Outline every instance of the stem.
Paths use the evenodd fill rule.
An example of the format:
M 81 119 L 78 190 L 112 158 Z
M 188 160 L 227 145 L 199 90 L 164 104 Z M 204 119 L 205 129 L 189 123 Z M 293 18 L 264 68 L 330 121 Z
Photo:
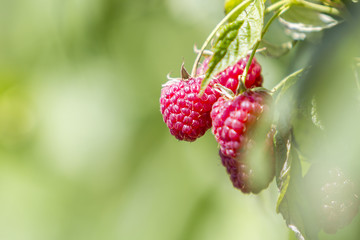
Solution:
M 219 29 L 223 24 L 227 22 L 230 17 L 234 15 L 234 13 L 241 9 L 242 8 L 246 8 L 251 2 L 251 0 L 247 0 L 238 5 L 227 14 L 216 26 L 207 38 L 201 48 L 196 58 L 192 69 L 191 76 L 195 76 L 196 74 L 197 66 L 204 51 L 206 47 Z
M 262 32 L 261 38 L 263 38 L 263 37 L 267 31 L 271 24 L 277 17 L 281 15 L 289 9 L 291 5 L 290 4 L 286 4 L 288 5 L 285 5 L 278 10 L 269 20 L 265 26 Z
M 261 39 L 257 41 L 254 46 L 250 56 L 248 60 L 244 71 L 240 79 L 239 78 L 239 82 L 236 93 L 239 94 L 241 90 L 241 86 L 240 81 L 242 82 L 245 87 L 246 89 L 246 87 L 245 83 L 248 72 L 249 69 L 253 58 L 256 52 L 258 47 L 259 47 L 261 40 Z
M 343 14 L 342 12 L 337 9 L 339 8 L 327 6 L 310 2 L 309 2 L 305 0 L 281 0 L 269 6 L 265 11 L 265 13 L 267 13 L 275 10 L 279 8 L 287 3 L 289 3 L 293 5 L 303 6 L 303 7 L 311 9 L 316 11 L 334 15 L 338 16 L 342 16 Z
M 213 52 L 209 50 L 204 50 L 202 54 L 206 56 L 212 56 L 213 54 Z M 197 45 L 194 45 L 193 50 L 197 55 L 200 51 L 196 46 Z
M 294 5 L 303 6 L 303 7 L 311 9 L 316 11 L 321 12 L 338 16 L 343 16 L 343 14 L 336 8 L 331 7 L 318 4 L 312 3 L 313 2 L 309 2 L 302 0 L 293 0 L 293 2 L 292 2 Z
M 289 0 L 282 0 L 280 1 L 279 1 L 269 6 L 265 11 L 265 13 L 268 13 L 277 9 L 281 7 L 287 3 L 289 3 Z
M 267 31 L 272 22 L 279 16 L 289 9 L 291 7 L 288 5 L 286 5 L 281 8 L 272 16 L 263 29 L 261 34 L 261 38 L 256 42 L 254 46 L 250 56 L 248 60 L 247 64 L 243 73 L 240 80 L 242 81 L 244 86 L 246 86 L 245 83 L 248 72 L 253 58 L 258 48 L 263 37 Z M 240 84 L 238 84 L 237 91 L 237 93 L 239 93 L 241 89 L 240 88 Z

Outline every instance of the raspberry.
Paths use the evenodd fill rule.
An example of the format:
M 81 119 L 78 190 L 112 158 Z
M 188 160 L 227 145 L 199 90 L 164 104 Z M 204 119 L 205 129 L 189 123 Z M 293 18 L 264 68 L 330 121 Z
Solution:
M 213 132 L 223 154 L 228 157 L 236 158 L 241 151 L 243 146 L 248 142 L 248 133 L 252 128 L 255 123 L 260 117 L 263 111 L 267 111 L 268 107 L 267 103 L 271 96 L 265 92 L 247 91 L 233 99 L 228 100 L 221 96 L 213 106 L 211 113 Z
M 227 173 L 230 175 L 230 179 L 234 187 L 240 189 L 244 193 L 258 193 L 269 185 L 275 174 L 275 158 L 272 152 L 274 147 L 268 145 L 270 153 L 267 159 L 251 159 L 255 161 L 257 160 L 261 160 L 255 163 L 251 161 L 246 159 L 244 156 L 235 158 L 228 157 L 222 154 L 221 149 L 219 152 L 220 157 L 223 165 L 226 169 Z
M 221 95 L 213 89 L 214 84 L 218 83 L 230 89 L 236 94 L 238 82 L 238 77 L 242 74 L 248 59 L 248 57 L 241 60 L 233 66 L 229 67 L 219 74 L 215 79 L 211 80 L 202 97 L 198 96 L 201 86 L 202 77 L 194 78 L 190 77 L 182 66 L 182 80 L 171 81 L 164 85 L 162 90 L 160 99 L 161 111 L 164 121 L 170 130 L 171 134 L 180 140 L 193 141 L 202 136 L 211 126 L 211 122 L 210 113 L 212 106 Z M 262 83 L 261 68 L 254 58 L 246 79 L 246 87 L 252 87 L 261 86 Z M 205 58 L 202 64 L 197 71 L 198 74 L 203 75 L 207 69 L 210 58 Z
M 242 75 L 247 63 L 249 56 L 245 58 L 241 59 L 234 65 L 227 68 L 221 72 L 216 76 L 216 81 L 222 85 L 230 89 L 236 94 L 236 89 L 238 85 L 238 78 Z M 263 82 L 263 78 L 261 74 L 261 67 L 254 57 L 249 69 L 245 83 L 245 87 L 248 88 L 261 87 Z M 211 58 L 212 57 L 207 57 L 200 66 L 197 70 L 197 75 L 204 75 L 208 67 L 208 64 Z
M 161 91 L 160 104 L 160 108 L 164 121 L 170 130 L 170 133 L 175 136 L 178 140 L 193 141 L 202 136 L 211 126 L 211 122 L 210 113 L 212 106 L 218 98 L 220 94 L 213 90 L 210 85 L 205 90 L 204 94 L 200 97 L 199 94 L 200 91 L 202 78 L 190 78 L 187 80 L 173 80 L 164 85 L 163 89 Z
M 236 88 L 238 84 L 238 78 L 242 75 L 247 63 L 249 56 L 240 60 L 234 65 L 227 68 L 219 74 L 218 73 L 217 79 L 219 83 L 226 87 L 230 89 L 235 93 L 236 92 Z M 255 58 L 253 58 L 252 62 L 251 62 L 245 82 L 245 88 L 261 87 L 262 83 L 263 83 L 263 79 L 261 75 L 261 67 L 259 63 L 257 62 Z
M 268 94 L 264 92 L 247 91 L 235 98 L 229 100 L 222 97 L 214 104 L 211 113 L 211 117 L 213 121 L 213 133 L 220 146 L 219 154 L 223 164 L 226 168 L 234 187 L 238 188 L 245 193 L 257 193 L 268 186 L 275 174 L 275 160 L 273 152 L 273 147 L 272 140 L 274 131 L 270 131 L 266 139 L 266 154 L 260 158 L 249 159 L 249 155 L 256 144 L 252 138 L 252 131 L 255 124 L 261 116 L 263 111 L 267 111 L 267 101 L 271 98 Z
M 319 227 L 323 229 L 327 233 L 334 234 L 338 229 L 342 228 L 351 223 L 351 222 L 358 212 L 359 204 L 358 193 L 354 183 L 343 173 L 341 169 L 337 167 L 327 168 L 324 166 L 318 166 L 316 165 L 311 167 L 308 173 L 305 177 L 306 189 L 309 189 L 309 195 Z

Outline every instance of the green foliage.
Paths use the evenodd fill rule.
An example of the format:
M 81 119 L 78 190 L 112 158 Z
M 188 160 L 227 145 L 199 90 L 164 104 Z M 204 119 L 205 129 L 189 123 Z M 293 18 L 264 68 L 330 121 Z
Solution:
M 322 31 L 322 30 L 333 27 L 339 23 L 339 21 L 328 15 L 323 13 L 319 13 L 318 11 L 300 6 L 291 6 L 291 9 L 282 15 L 279 19 L 282 24 L 291 32 L 291 36 L 295 39 L 301 39 L 305 37 L 307 33 L 316 32 Z
M 290 87 L 294 85 L 301 75 L 304 69 L 301 69 L 289 75 L 285 78 L 275 87 L 274 91 L 278 92 L 277 93 L 277 96 L 275 102 L 279 102 L 279 101 L 289 89 Z
M 282 164 L 278 164 L 277 169 L 277 182 L 280 192 L 277 203 L 276 212 L 281 213 L 288 226 L 294 233 L 299 240 L 307 239 L 312 240 L 317 239 L 317 229 L 312 227 L 311 220 L 306 209 L 308 207 L 306 203 L 306 196 L 304 196 L 301 184 L 302 180 L 301 167 L 299 159 L 293 145 L 292 133 L 288 132 L 285 134 L 278 131 L 274 137 L 276 149 L 277 162 Z
M 279 163 L 277 167 L 277 176 L 276 181 L 280 190 L 280 192 L 277 203 L 276 207 L 276 211 L 279 212 L 280 208 L 280 206 L 286 194 L 289 185 L 290 179 L 290 175 L 292 160 L 291 151 L 291 147 L 292 145 L 291 140 L 289 136 L 287 138 L 282 136 L 281 135 L 279 131 L 278 130 L 274 136 L 274 144 L 276 151 L 276 162 Z
M 283 43 L 279 45 L 272 44 L 272 43 L 263 39 L 261 42 L 259 47 L 261 50 L 260 54 L 264 55 L 265 56 L 277 58 L 287 54 L 296 44 L 298 42 L 295 40 Z
M 202 83 L 202 89 L 205 89 L 209 82 L 211 78 L 210 77 L 212 73 L 225 56 L 231 43 L 234 41 L 238 34 L 239 29 L 244 23 L 244 21 L 237 21 L 230 23 L 222 27 L 219 31 L 217 40 L 213 48 L 214 53 L 209 63 L 209 65 L 205 78 Z M 228 66 L 231 64 L 227 65 Z
M 211 78 L 221 71 L 234 64 L 247 55 L 261 38 L 262 28 L 263 30 L 264 12 L 265 7 L 263 0 L 254 0 L 251 4 L 242 11 L 235 21 L 225 24 L 219 31 L 214 45 L 212 49 L 214 55 L 209 62 L 209 66 L 202 84 L 202 89 L 205 89 Z
M 242 0 L 226 0 L 225 3 L 224 7 L 225 13 L 226 14 L 227 14 L 238 5 L 244 1 Z M 237 19 L 238 15 L 241 14 L 242 11 L 240 10 L 239 12 L 239 10 L 231 16 L 228 21 L 231 22 Z

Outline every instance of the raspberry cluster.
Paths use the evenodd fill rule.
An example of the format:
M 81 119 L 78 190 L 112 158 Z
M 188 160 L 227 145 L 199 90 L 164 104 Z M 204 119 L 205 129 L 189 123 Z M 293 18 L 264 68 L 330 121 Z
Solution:
M 201 50 L 194 49 L 198 53 L 191 76 L 182 65 L 181 78 L 168 80 L 162 87 L 160 99 L 160 109 L 163 119 L 171 134 L 178 140 L 192 142 L 203 136 L 211 127 L 213 135 L 218 144 L 218 154 L 234 188 L 246 194 L 256 194 L 267 188 L 277 173 L 276 183 L 280 191 L 277 206 L 277 212 L 281 213 L 289 228 L 294 231 L 297 237 L 311 237 L 316 238 L 315 231 L 323 230 L 327 233 L 334 233 L 350 223 L 358 212 L 360 203 L 358 187 L 343 172 L 340 168 L 327 168 L 329 163 L 323 163 L 318 171 L 313 166 L 304 178 L 302 172 L 305 166 L 304 162 L 309 156 L 301 153 L 302 138 L 294 135 L 307 128 L 306 119 L 319 126 L 313 117 L 318 115 L 313 100 L 318 97 L 318 91 L 308 91 L 305 99 L 298 98 L 299 92 L 289 91 L 301 74 L 306 73 L 306 67 L 295 72 L 278 82 L 271 92 L 263 88 L 262 68 L 253 56 L 260 51 L 269 56 L 280 57 L 294 47 L 296 42 L 272 49 L 272 43 L 263 42 L 263 35 L 274 20 L 280 16 L 276 13 L 270 18 L 264 16 L 263 7 L 270 12 L 289 7 L 287 3 L 272 7 L 261 3 L 250 2 L 245 7 L 243 0 L 225 0 L 226 17 L 216 27 L 203 44 Z M 250 34 L 242 29 L 249 28 L 250 20 L 258 19 L 262 20 L 253 22 L 260 31 L 252 31 L 260 40 L 255 43 L 243 41 Z M 272 116 L 273 93 L 276 97 L 277 110 Z M 244 53 L 252 53 L 228 67 L 229 60 L 234 63 Z M 227 65 L 223 71 L 215 73 L 217 66 Z M 327 129 L 320 127 L 324 134 L 318 134 L 326 138 Z M 339 19 L 343 9 L 338 8 Z M 204 49 L 211 44 L 211 51 Z M 204 61 L 198 65 L 202 56 Z M 318 3 L 319 10 L 323 3 Z M 317 6 L 310 6 L 314 11 Z M 254 19 L 246 19 L 253 15 Z M 260 44 L 264 44 L 263 48 L 259 48 Z M 292 108 L 284 108 L 287 104 Z M 331 6 L 335 11 L 337 6 Z M 257 14 L 261 7 L 261 14 Z M 228 25 L 222 24 L 227 21 Z M 266 24 L 262 25 L 266 19 Z
M 255 87 L 261 87 L 263 80 L 260 66 L 254 58 L 252 61 L 245 82 L 246 91 L 234 97 L 223 97 L 215 86 L 220 85 L 236 94 L 240 78 L 250 57 L 246 57 L 221 72 L 212 79 L 202 95 L 200 95 L 201 83 L 208 66 L 210 58 L 206 58 L 196 72 L 199 77 L 192 77 L 187 74 L 181 79 L 170 80 L 162 87 L 160 101 L 160 110 L 171 134 L 179 140 L 183 140 L 191 142 L 204 135 L 207 130 L 212 127 L 214 136 L 220 147 L 219 155 L 226 170 L 230 176 L 233 186 L 246 193 L 257 193 L 266 188 L 273 178 L 275 173 L 272 146 L 272 135 L 263 139 L 268 139 L 265 150 L 269 156 L 260 161 L 248 159 L 248 154 L 256 145 L 252 135 L 252 130 L 263 114 L 267 109 L 272 97 L 264 91 L 250 90 Z
M 243 72 L 249 57 L 239 60 L 235 65 L 227 68 L 216 76 L 210 83 L 202 96 L 199 95 L 203 76 L 208 67 L 209 58 L 205 58 L 198 70 L 199 77 L 190 77 L 186 79 L 170 80 L 163 87 L 161 91 L 160 104 L 160 110 L 163 116 L 163 119 L 169 129 L 171 134 L 179 140 L 183 140 L 191 142 L 202 136 L 211 126 L 211 122 L 210 113 L 212 106 L 221 95 L 214 89 L 214 84 L 219 84 L 231 90 L 236 93 L 237 87 L 239 83 L 239 79 Z M 249 69 L 245 84 L 247 88 L 259 87 L 262 83 L 261 68 L 254 58 Z

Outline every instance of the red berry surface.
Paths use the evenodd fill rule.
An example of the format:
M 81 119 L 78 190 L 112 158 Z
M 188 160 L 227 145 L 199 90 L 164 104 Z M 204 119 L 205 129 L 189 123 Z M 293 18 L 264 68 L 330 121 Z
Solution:
M 238 82 L 238 77 L 242 74 L 248 59 L 248 57 L 241 60 L 233 66 L 229 67 L 222 72 L 218 74 L 216 78 L 212 79 L 204 94 L 200 98 L 199 94 L 201 86 L 202 76 L 195 78 L 190 78 L 186 80 L 171 81 L 164 85 L 162 90 L 160 99 L 161 111 L 164 121 L 170 130 L 171 134 L 180 140 L 193 141 L 202 136 L 211 126 L 211 122 L 210 113 L 212 106 L 221 95 L 214 90 L 213 86 L 217 83 L 222 85 L 236 93 Z M 261 68 L 254 58 L 247 76 L 245 85 L 249 88 L 261 86 L 262 83 Z M 197 71 L 198 75 L 203 75 L 207 70 L 210 57 L 207 57 L 203 62 Z
M 264 111 L 268 109 L 268 103 L 271 97 L 265 92 L 247 91 L 233 99 L 227 99 L 221 96 L 213 106 L 211 113 L 212 123 L 213 128 L 212 130 L 215 137 L 220 146 L 220 148 L 224 156 L 236 158 L 242 150 L 243 146 L 245 146 L 249 139 L 248 133 Z
M 234 187 L 240 190 L 245 193 L 258 193 L 262 190 L 266 188 L 270 183 L 274 177 L 275 173 L 275 158 L 272 151 L 272 146 L 267 146 L 269 154 L 266 159 L 261 159 L 261 163 L 258 159 L 246 159 L 245 153 L 243 156 L 235 158 L 224 156 L 220 149 L 219 153 L 222 163 L 230 177 L 230 179 Z M 254 165 L 252 160 L 257 161 Z
M 349 224 L 358 213 L 360 201 L 358 196 L 359 192 L 353 181 L 347 176 L 344 173 L 339 167 L 330 167 L 317 165 L 311 167 L 308 173 L 305 177 L 305 181 L 307 185 L 307 189 L 311 189 L 308 193 L 311 200 L 312 206 L 317 217 L 318 224 L 326 233 L 333 234 L 337 232 L 337 230 L 342 228 Z
M 222 85 L 230 89 L 235 93 L 239 82 L 238 79 L 242 75 L 247 63 L 249 57 L 245 57 L 232 66 L 227 68 L 221 72 L 216 76 L 216 81 Z M 253 57 L 247 76 L 245 83 L 245 87 L 248 88 L 261 87 L 263 82 L 263 78 L 261 74 L 261 67 L 259 63 Z M 209 62 L 212 57 L 206 57 L 203 61 L 197 70 L 197 75 L 204 75 L 208 67 Z
M 266 138 L 264 135 L 265 149 L 264 154 L 261 158 L 251 159 L 248 155 L 250 150 L 254 149 L 256 144 L 251 133 L 256 123 L 262 115 L 263 111 L 267 111 L 268 107 L 268 101 L 270 101 L 270 96 L 264 92 L 259 92 L 247 91 L 233 99 L 228 99 L 221 97 L 213 106 L 211 114 L 213 126 L 213 132 L 217 141 L 220 146 L 219 154 L 223 164 L 227 171 L 234 186 L 245 193 L 257 193 L 268 186 L 275 174 L 275 163 L 272 140 L 274 132 L 270 131 Z
M 187 80 L 178 80 L 165 84 L 161 91 L 160 104 L 160 110 L 163 116 L 163 119 L 169 129 L 171 134 L 180 140 L 193 141 L 202 136 L 211 126 L 211 122 L 210 113 L 212 106 L 216 101 L 220 95 L 219 93 L 213 90 L 209 84 L 202 96 L 198 95 L 200 91 L 202 78 L 191 78 Z

